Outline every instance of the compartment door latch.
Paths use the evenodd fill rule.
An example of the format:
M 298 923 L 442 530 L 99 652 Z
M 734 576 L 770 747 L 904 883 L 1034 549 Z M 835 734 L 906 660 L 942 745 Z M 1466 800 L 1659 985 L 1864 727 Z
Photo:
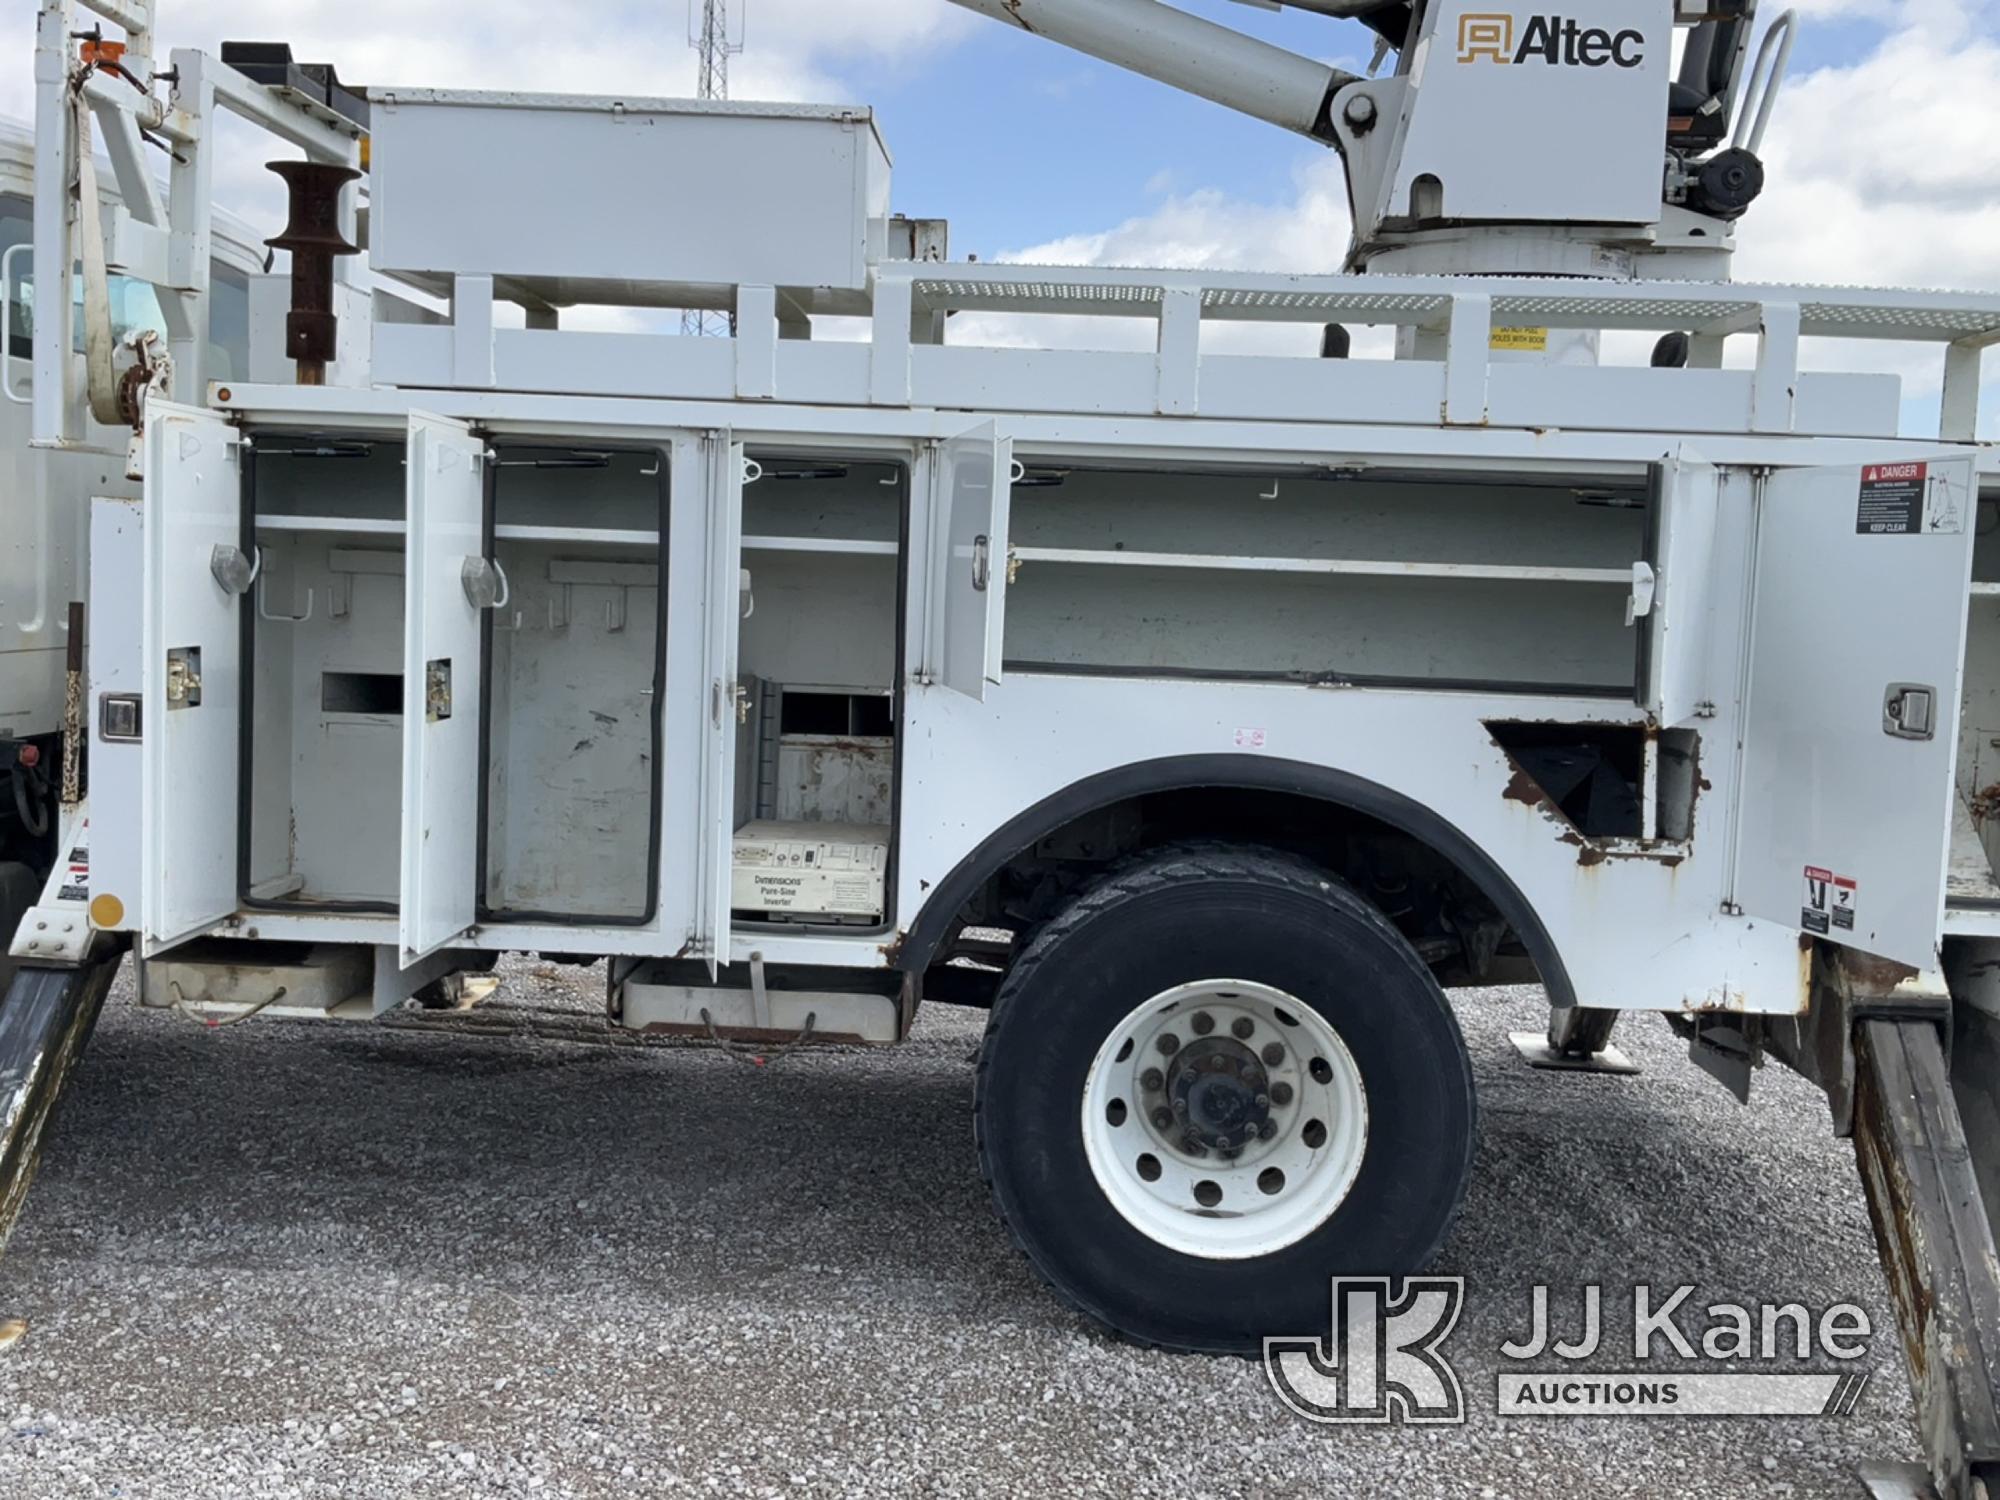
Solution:
M 1890 683 L 1885 691 L 1883 714 L 1883 732 L 1893 737 L 1928 742 L 1935 737 L 1937 693 L 1935 686 L 1910 683 Z

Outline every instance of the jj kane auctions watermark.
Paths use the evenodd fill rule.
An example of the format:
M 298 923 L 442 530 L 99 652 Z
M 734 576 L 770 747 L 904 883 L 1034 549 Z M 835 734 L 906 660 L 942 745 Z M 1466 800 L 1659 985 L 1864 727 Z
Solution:
M 1498 1346 L 1504 1364 L 1496 1378 L 1496 1411 L 1502 1416 L 1717 1416 L 1844 1415 L 1853 1412 L 1867 1384 L 1872 1322 L 1863 1307 L 1843 1301 L 1816 1312 L 1798 1303 L 1700 1303 L 1691 1284 L 1661 1289 L 1642 1283 L 1625 1292 L 1584 1285 L 1571 1320 L 1559 1323 L 1547 1285 L 1532 1287 L 1524 1332 Z M 1464 1278 L 1338 1278 L 1331 1283 L 1331 1321 L 1326 1335 L 1267 1338 L 1264 1358 L 1273 1389 L 1292 1411 L 1313 1423 L 1459 1424 L 1467 1419 L 1465 1390 L 1446 1346 L 1458 1324 L 1467 1297 Z

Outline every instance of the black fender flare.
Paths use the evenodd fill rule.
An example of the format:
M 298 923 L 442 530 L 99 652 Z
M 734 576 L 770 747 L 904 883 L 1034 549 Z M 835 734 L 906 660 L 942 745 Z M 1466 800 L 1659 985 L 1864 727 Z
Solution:
M 1438 812 L 1400 793 L 1342 770 L 1282 759 L 1212 754 L 1171 757 L 1130 764 L 1080 780 L 1016 815 L 980 843 L 933 889 L 896 951 L 895 966 L 911 976 L 920 975 L 931 965 L 958 913 L 988 879 L 1036 842 L 1077 818 L 1143 794 L 1209 788 L 1288 793 L 1366 815 L 1435 849 L 1472 882 L 1514 929 L 1537 968 L 1554 1007 L 1575 1006 L 1575 992 L 1548 930 L 1522 892 L 1484 849 Z

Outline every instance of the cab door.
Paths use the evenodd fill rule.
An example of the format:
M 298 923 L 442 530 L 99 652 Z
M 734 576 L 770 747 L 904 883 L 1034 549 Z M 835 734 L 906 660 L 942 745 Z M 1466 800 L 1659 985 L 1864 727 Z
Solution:
M 149 408 L 145 438 L 143 636 L 141 751 L 144 850 L 142 950 L 147 957 L 215 926 L 236 910 L 238 829 L 241 803 L 238 758 L 243 686 L 241 600 L 255 580 L 256 559 L 243 549 L 243 434 L 215 414 L 154 401 Z
M 476 920 L 482 611 L 505 601 L 505 586 L 487 555 L 485 491 L 488 461 L 484 442 L 460 423 L 417 412 L 409 416 L 406 460 L 405 656 L 403 705 L 402 834 L 399 929 L 401 966 L 406 968 L 465 935 Z
M 1975 501 L 1973 461 L 1962 449 L 1894 450 L 1877 463 L 1772 471 L 1760 487 L 1738 817 L 1735 899 L 1746 915 L 1920 968 L 1936 966 L 1951 812 Z
M 703 633 L 705 701 L 698 818 L 699 840 L 694 946 L 705 957 L 712 979 L 730 960 L 731 885 L 733 868 L 736 745 L 743 704 L 738 676 L 739 640 L 747 579 L 742 561 L 742 512 L 747 463 L 744 448 L 725 431 L 712 434 L 705 440 L 706 534 Z
M 933 598 L 939 601 L 934 613 L 938 623 L 934 658 L 940 683 L 983 702 L 987 685 L 1001 682 L 1005 600 L 1008 578 L 1008 532 L 1013 471 L 1012 442 L 990 421 L 940 445 L 935 469 L 933 525 Z

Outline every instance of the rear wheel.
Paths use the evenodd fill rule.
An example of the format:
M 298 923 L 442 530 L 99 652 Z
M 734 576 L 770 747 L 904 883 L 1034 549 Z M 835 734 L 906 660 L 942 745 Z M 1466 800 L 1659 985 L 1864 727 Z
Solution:
M 1256 850 L 1169 852 L 1108 878 L 1038 933 L 1000 987 L 982 1054 L 976 1113 L 981 1161 L 1004 1222 L 1041 1273 L 1070 1303 L 1113 1330 L 1143 1342 L 1193 1350 L 1252 1352 L 1266 1335 L 1305 1334 L 1326 1323 L 1330 1276 L 1412 1273 L 1435 1254 L 1465 1193 L 1475 1134 L 1470 1062 L 1451 1012 L 1429 971 L 1380 914 L 1334 878 L 1296 859 Z

